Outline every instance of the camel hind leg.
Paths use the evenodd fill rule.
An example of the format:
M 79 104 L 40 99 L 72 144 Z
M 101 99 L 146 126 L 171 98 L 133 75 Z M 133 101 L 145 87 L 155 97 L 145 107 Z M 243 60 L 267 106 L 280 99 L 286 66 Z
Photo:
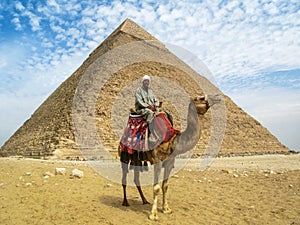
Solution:
M 123 195 L 123 201 L 122 205 L 125 206 L 129 206 L 129 204 L 127 198 L 126 191 L 127 181 L 128 165 L 128 164 L 122 162 L 121 164 L 122 168 L 122 179 Z
M 123 196 L 123 201 L 122 205 L 125 206 L 129 206 L 129 204 L 127 198 L 126 192 L 127 182 L 128 164 L 124 163 L 122 163 L 122 178 Z M 139 176 L 140 170 L 139 166 L 134 166 L 134 181 L 138 190 L 143 203 L 144 204 L 150 204 L 147 200 L 144 195 L 140 184 L 140 180 Z
M 134 182 L 138 190 L 143 203 L 144 204 L 150 204 L 145 197 L 141 188 L 140 181 L 140 176 L 139 178 L 140 172 L 140 167 L 138 166 L 134 166 Z

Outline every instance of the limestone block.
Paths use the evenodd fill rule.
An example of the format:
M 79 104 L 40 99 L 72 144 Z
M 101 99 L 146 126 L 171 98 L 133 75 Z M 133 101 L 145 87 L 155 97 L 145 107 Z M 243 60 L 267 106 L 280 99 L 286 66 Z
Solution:
M 82 171 L 78 169 L 73 169 L 70 175 L 70 178 L 82 178 L 83 176 L 83 171 Z
M 55 174 L 58 175 L 66 175 L 66 168 L 56 168 L 55 170 Z

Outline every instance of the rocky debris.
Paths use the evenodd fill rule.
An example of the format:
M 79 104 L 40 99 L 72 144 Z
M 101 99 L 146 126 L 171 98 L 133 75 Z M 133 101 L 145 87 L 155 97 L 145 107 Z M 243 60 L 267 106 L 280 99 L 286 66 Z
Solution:
M 276 174 L 273 170 L 269 169 L 267 170 L 261 170 L 260 173 L 269 174 Z
M 18 178 L 19 183 L 15 185 L 18 187 L 22 186 L 27 187 L 29 187 L 36 183 L 35 182 L 32 178 L 30 178 L 31 180 L 30 181 L 28 177 L 32 177 L 32 176 L 31 172 L 26 172 L 26 173 Z M 67 169 L 62 167 L 58 168 L 55 168 L 55 174 L 49 171 L 44 172 L 42 175 L 44 180 L 43 182 L 45 183 L 50 177 L 54 177 L 57 175 L 66 175 Z M 82 178 L 83 176 L 83 171 L 80 170 L 76 168 L 72 170 L 70 174 L 70 178 Z M 108 184 L 105 186 L 110 187 L 112 186 L 112 184 Z M 0 183 L 0 188 L 3 184 L 4 183 Z M 56 182 L 55 185 L 58 185 Z
M 49 171 L 48 171 L 44 173 L 43 176 L 44 179 L 48 179 L 50 177 L 54 177 L 55 175 Z
M 54 177 L 55 175 L 49 171 L 46 172 L 42 175 L 45 176 Z
M 82 178 L 83 176 L 83 171 L 82 171 L 78 169 L 73 169 L 70 175 L 70 178 Z
M 199 179 L 200 180 L 195 180 L 200 183 L 201 183 L 205 181 L 208 183 L 212 183 L 213 181 L 212 180 L 205 177 L 203 177 L 203 180 Z
M 271 169 L 266 169 L 268 170 L 260 170 L 259 173 L 261 173 L 266 177 L 268 177 L 272 175 L 279 174 L 283 174 L 283 172 L 282 171 L 278 172 L 275 172 L 275 171 Z
M 242 176 L 247 177 L 248 177 L 248 173 L 247 172 L 243 172 Z
M 32 183 L 29 182 L 25 184 L 25 187 L 28 187 L 32 186 Z
M 56 168 L 55 171 L 55 175 L 66 175 L 66 168 Z
M 232 170 L 226 169 L 222 169 L 222 172 L 229 174 L 232 174 L 234 172 Z

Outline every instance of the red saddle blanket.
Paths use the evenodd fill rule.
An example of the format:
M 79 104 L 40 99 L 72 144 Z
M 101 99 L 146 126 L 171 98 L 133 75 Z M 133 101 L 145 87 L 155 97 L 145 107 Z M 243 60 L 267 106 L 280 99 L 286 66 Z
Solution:
M 146 121 L 142 116 L 138 115 L 134 115 L 130 114 L 127 125 L 124 131 L 123 135 L 121 139 L 121 145 L 122 151 L 126 151 L 132 155 L 134 150 L 139 151 L 145 151 L 153 149 L 162 143 L 170 140 L 174 135 L 179 133 L 179 130 L 174 129 L 170 121 L 165 113 L 161 112 L 156 116 L 150 124 L 148 130 L 148 125 Z

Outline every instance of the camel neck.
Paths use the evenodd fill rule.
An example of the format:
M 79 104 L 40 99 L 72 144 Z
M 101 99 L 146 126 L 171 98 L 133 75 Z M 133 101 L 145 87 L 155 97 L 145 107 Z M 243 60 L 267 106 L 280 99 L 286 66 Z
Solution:
M 193 149 L 198 142 L 201 134 L 201 124 L 203 119 L 203 115 L 198 115 L 197 113 L 193 102 L 191 102 L 189 106 L 188 113 L 187 122 L 187 126 L 186 130 L 182 132 L 178 138 L 178 140 L 176 148 L 177 154 L 182 154 L 188 151 Z
M 187 143 L 186 143 L 189 147 L 190 145 L 192 146 L 188 149 L 192 149 L 195 146 L 198 141 L 200 137 L 200 131 L 201 133 L 200 125 L 202 122 L 203 121 L 199 121 L 204 117 L 202 115 L 198 115 L 195 107 L 193 102 L 191 102 L 189 106 L 188 112 L 187 123 L 187 127 L 183 134 L 186 137 Z

